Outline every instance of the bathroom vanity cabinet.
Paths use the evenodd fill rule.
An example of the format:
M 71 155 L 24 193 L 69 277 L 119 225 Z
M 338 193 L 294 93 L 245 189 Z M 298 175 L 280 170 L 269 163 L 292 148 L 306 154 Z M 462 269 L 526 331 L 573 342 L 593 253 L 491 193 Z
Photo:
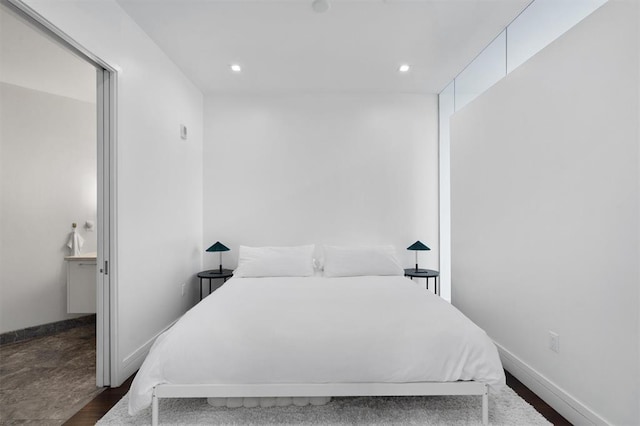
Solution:
M 89 253 L 76 256 L 66 256 L 65 260 L 67 264 L 67 313 L 96 313 L 96 253 Z

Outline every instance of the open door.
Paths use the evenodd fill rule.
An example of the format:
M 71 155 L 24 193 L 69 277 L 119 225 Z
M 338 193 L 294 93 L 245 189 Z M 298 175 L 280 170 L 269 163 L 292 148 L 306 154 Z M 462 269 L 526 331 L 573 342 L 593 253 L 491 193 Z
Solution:
M 112 320 L 112 294 L 115 289 L 114 282 L 114 246 L 111 241 L 115 241 L 114 229 L 115 208 L 115 170 L 113 166 L 115 162 L 115 144 L 113 143 L 115 126 L 115 73 L 100 67 L 97 70 L 97 104 L 98 142 L 97 169 L 98 173 L 97 210 L 98 234 L 97 249 L 96 330 L 96 380 L 97 386 L 109 386 L 112 382 L 111 377 L 114 372 L 111 368 L 112 362 L 112 347 L 110 343 L 113 330 L 111 326 Z

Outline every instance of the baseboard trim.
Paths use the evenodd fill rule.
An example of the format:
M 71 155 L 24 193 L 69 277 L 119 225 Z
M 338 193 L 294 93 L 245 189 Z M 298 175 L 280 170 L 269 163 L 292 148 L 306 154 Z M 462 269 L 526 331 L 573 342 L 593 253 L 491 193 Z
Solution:
M 122 360 L 120 371 L 122 372 L 122 376 L 125 380 L 136 372 L 141 366 L 155 340 L 163 333 L 173 326 L 178 320 L 177 319 L 171 323 L 126 357 Z
M 55 334 L 64 331 L 77 327 L 96 323 L 96 315 L 93 314 L 49 323 L 12 331 L 0 334 L 0 345 L 16 343 L 39 337 Z
M 498 343 L 495 343 L 498 349 L 504 368 L 543 400 L 574 425 L 590 425 L 605 426 L 611 424 L 588 408 L 588 407 L 534 369 Z

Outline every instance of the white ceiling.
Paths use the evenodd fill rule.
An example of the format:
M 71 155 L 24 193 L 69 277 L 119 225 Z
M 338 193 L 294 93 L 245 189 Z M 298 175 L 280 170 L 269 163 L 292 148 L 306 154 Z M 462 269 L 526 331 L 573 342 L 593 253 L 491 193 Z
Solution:
M 327 13 L 315 13 L 311 7 L 311 0 L 118 0 L 123 8 L 203 92 L 349 91 L 438 93 L 514 18 L 522 11 L 531 0 L 329 0 L 331 7 Z M 408 74 L 399 74 L 397 70 L 400 63 L 409 63 L 413 67 Z M 230 63 L 240 63 L 244 70 L 239 74 L 232 73 L 229 68 Z

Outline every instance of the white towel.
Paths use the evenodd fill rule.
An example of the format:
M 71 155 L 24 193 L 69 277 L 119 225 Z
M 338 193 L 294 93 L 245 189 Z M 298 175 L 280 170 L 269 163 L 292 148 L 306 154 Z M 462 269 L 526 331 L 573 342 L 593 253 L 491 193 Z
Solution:
M 69 238 L 67 245 L 71 252 L 71 255 L 75 256 L 79 255 L 82 247 L 84 243 L 84 239 L 79 235 L 76 229 L 75 229 L 70 233 Z

